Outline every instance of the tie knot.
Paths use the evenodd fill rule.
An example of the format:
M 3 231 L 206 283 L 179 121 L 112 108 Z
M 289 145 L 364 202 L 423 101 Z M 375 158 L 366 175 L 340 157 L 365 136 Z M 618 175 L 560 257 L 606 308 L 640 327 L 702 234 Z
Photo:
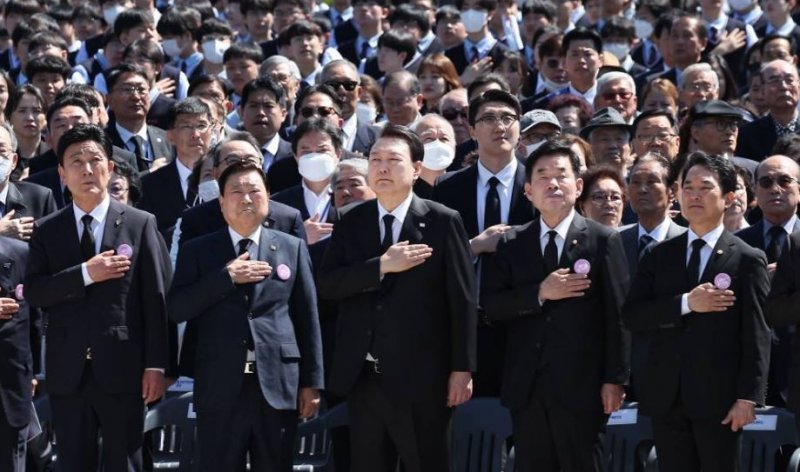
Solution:
M 90 214 L 86 214 L 81 217 L 81 220 L 85 227 L 90 227 L 94 219 Z
M 651 236 L 647 234 L 645 234 L 641 236 L 639 240 L 640 242 L 640 244 L 646 245 L 654 241 L 654 238 Z
M 491 189 L 495 189 L 498 185 L 500 183 L 499 179 L 495 176 L 492 176 L 488 181 L 488 185 L 489 185 Z
M 549 241 L 555 241 L 555 239 L 558 234 L 555 230 L 550 230 L 547 232 L 548 238 L 549 236 Z
M 383 222 L 385 226 L 389 227 L 393 224 L 395 217 L 391 214 L 387 214 L 383 216 Z
M 699 238 L 692 242 L 692 246 L 693 250 L 697 250 L 698 251 L 702 249 L 706 244 L 706 243 L 703 239 Z
M 771 239 L 774 240 L 781 237 L 784 232 L 784 228 L 780 226 L 772 226 L 768 231 L 768 233 Z
M 238 255 L 241 255 L 248 251 L 249 247 L 251 243 L 251 239 L 245 238 L 238 242 Z

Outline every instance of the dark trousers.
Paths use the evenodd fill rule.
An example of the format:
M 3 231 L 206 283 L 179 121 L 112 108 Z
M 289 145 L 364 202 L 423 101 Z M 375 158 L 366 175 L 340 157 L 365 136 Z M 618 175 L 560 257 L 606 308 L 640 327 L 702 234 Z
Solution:
M 446 406 L 446 399 L 421 403 L 398 403 L 389 398 L 379 374 L 369 373 L 366 368 L 347 398 L 350 423 L 352 472 L 395 472 L 399 459 L 403 472 L 446 472 L 451 470 L 448 435 L 452 410 Z
M 9 425 L 6 419 L 6 414 L 2 402 L 0 402 L 0 472 L 25 472 L 26 468 L 26 448 L 28 425 L 21 428 L 16 428 Z
M 251 472 L 290 472 L 292 468 L 293 454 L 298 418 L 296 410 L 277 410 L 268 404 L 264 397 L 259 385 L 257 374 L 247 374 L 244 379 L 238 400 L 231 409 L 208 412 L 197 412 L 197 428 L 200 457 L 200 470 L 210 472 L 231 472 L 246 471 L 246 460 L 249 454 Z
M 143 440 L 144 412 L 143 400 L 140 393 L 126 394 L 110 394 L 100 389 L 100 381 L 94 377 L 89 363 L 84 371 L 78 391 L 72 394 L 64 395 L 51 394 L 51 403 L 53 418 L 53 424 L 58 443 L 58 453 L 57 470 L 64 472 L 88 472 L 98 470 L 98 460 L 101 456 L 98 452 L 98 433 L 102 438 L 102 471 L 107 472 L 122 472 L 131 470 L 142 471 L 141 451 Z
M 474 397 L 496 397 L 500 396 L 505 349 L 505 332 L 502 326 L 480 323 L 477 329 L 477 371 L 473 374 Z
M 652 418 L 652 424 L 660 472 L 691 472 L 695 471 L 712 472 L 733 472 L 739 470 L 739 454 L 741 443 L 741 432 L 733 433 L 728 426 L 721 424 L 722 418 L 714 418 L 699 420 L 688 419 L 680 402 L 675 404 L 664 417 Z
M 524 407 L 511 410 L 517 465 L 518 472 L 558 472 L 599 471 L 604 470 L 602 458 L 603 454 L 602 445 L 604 425 L 604 415 L 580 414 L 565 408 L 559 397 L 559 393 L 554 387 L 551 376 L 546 369 L 539 374 L 528 404 Z M 598 388 L 598 402 L 600 393 Z

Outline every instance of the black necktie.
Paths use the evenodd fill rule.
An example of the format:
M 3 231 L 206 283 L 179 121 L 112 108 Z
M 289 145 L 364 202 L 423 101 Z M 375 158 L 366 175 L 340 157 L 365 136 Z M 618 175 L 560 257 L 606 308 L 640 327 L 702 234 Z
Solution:
M 1 202 L 0 203 L 0 217 L 4 216 L 6 211 L 5 203 Z
M 187 74 L 188 65 L 186 61 L 181 61 L 181 72 L 185 74 Z
M 545 265 L 547 274 L 550 274 L 558 268 L 558 249 L 556 243 L 556 237 L 558 233 L 554 229 L 547 232 L 549 239 L 545 247 L 544 256 Z
M 95 256 L 95 240 L 91 229 L 91 225 L 94 219 L 91 215 L 85 214 L 81 219 L 83 225 L 83 229 L 80 243 L 81 247 L 85 262 Z
M 645 234 L 640 237 L 638 247 L 638 255 L 640 260 L 643 255 L 644 251 L 655 239 L 649 235 Z
M 773 226 L 767 231 L 770 238 L 770 242 L 766 249 L 766 253 L 769 263 L 777 262 L 781 254 L 782 237 L 785 232 L 783 228 L 779 226 Z
M 238 247 L 237 256 L 240 256 L 245 253 L 248 252 L 249 247 L 252 241 L 247 238 L 243 238 L 245 239 L 241 239 L 238 243 Z
M 484 216 L 484 230 L 490 227 L 501 223 L 500 199 L 497 187 L 499 180 L 494 176 L 489 179 L 488 183 L 490 187 L 487 192 L 485 201 Z
M 478 50 L 476 46 L 471 47 L 471 57 L 470 62 L 473 63 L 479 61 L 480 58 Z
M 700 267 L 700 253 L 702 249 L 707 243 L 701 239 L 697 239 L 692 242 L 692 250 L 688 265 L 688 273 L 690 282 L 694 284 L 698 284 L 701 276 Z
M 395 217 L 390 214 L 383 215 L 384 234 L 381 245 L 382 252 L 386 252 L 393 244 L 393 231 L 392 229 Z
M 150 167 L 147 163 L 147 161 L 144 149 L 144 139 L 139 136 L 134 136 L 130 139 L 134 142 L 134 153 L 139 164 L 140 170 L 145 170 Z M 141 168 L 143 166 L 145 168 Z
M 361 52 L 361 59 L 366 59 L 368 58 L 369 48 L 369 43 L 365 41 L 365 42 L 362 43 Z
M 197 198 L 197 188 L 189 184 L 187 188 L 186 197 L 185 196 L 186 207 L 193 207 Z

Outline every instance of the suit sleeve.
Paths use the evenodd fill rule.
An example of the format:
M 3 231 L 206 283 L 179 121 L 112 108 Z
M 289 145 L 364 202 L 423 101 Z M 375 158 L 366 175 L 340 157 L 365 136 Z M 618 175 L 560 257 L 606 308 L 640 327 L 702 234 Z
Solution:
M 475 274 L 471 259 L 468 238 L 460 217 L 456 214 L 450 218 L 446 238 L 445 255 L 447 291 L 447 298 L 449 302 L 451 338 L 451 370 L 461 372 L 471 372 L 476 370 L 477 303 L 475 297 Z
M 770 283 L 765 255 L 759 251 L 755 256 L 746 258 L 749 263 L 745 270 L 741 271 L 742 276 L 740 285 L 741 289 L 737 295 L 737 303 L 740 303 L 741 368 L 738 381 L 737 398 L 741 399 L 750 400 L 758 404 L 763 405 L 765 401 L 771 343 L 770 332 L 765 320 L 763 309 L 768 295 Z
M 331 300 L 342 300 L 366 292 L 376 291 L 380 289 L 380 257 L 375 257 L 362 261 L 351 263 L 347 260 L 346 247 L 355 243 L 357 236 L 356 232 L 351 230 L 352 223 L 348 221 L 342 221 L 334 226 L 329 246 L 324 255 L 318 278 L 318 293 L 321 298 Z
M 297 268 L 298 273 L 292 291 L 290 303 L 290 314 L 292 318 L 299 348 L 301 353 L 299 387 L 304 388 L 313 388 L 322 389 L 324 385 L 324 376 L 322 358 L 322 346 L 316 294 L 310 257 L 305 243 L 301 241 L 298 245 Z
M 669 329 L 681 326 L 683 322 L 681 314 L 681 294 L 676 294 L 664 296 L 657 296 L 655 291 L 656 275 L 659 271 L 664 271 L 675 265 L 674 261 L 663 260 L 666 256 L 660 251 L 650 251 L 645 254 L 639 263 L 639 267 L 631 285 L 628 295 L 622 310 L 622 319 L 626 328 L 634 332 L 650 331 L 660 329 Z
M 542 307 L 539 302 L 538 295 L 540 283 L 532 283 L 516 286 L 514 282 L 514 275 L 512 267 L 516 264 L 518 255 L 514 255 L 520 246 L 518 239 L 509 240 L 505 235 L 499 243 L 494 257 L 481 259 L 485 263 L 481 268 L 485 273 L 481 278 L 481 301 L 487 316 L 491 319 L 497 321 L 508 321 L 527 316 L 539 316 L 543 314 Z
M 793 240 L 789 250 L 784 250 L 777 263 L 777 267 L 772 280 L 771 289 L 766 307 L 766 318 L 771 326 L 790 326 L 800 323 L 800 292 L 797 288 L 797 273 L 796 269 L 800 263 L 800 254 Z
M 180 234 L 178 242 L 179 253 L 180 255 L 180 250 L 186 242 L 198 236 L 199 232 L 196 225 L 196 218 L 194 218 L 194 212 L 189 212 L 188 210 L 183 213 L 180 226 Z
M 55 212 L 58 209 L 54 199 L 52 190 L 48 189 L 44 203 L 42 211 L 41 216 L 45 216 Z
M 627 383 L 630 372 L 630 334 L 623 327 L 621 312 L 629 284 L 629 277 L 626 258 L 620 234 L 615 232 L 607 239 L 602 256 L 604 273 L 602 278 L 605 319 L 605 364 L 604 383 L 611 383 L 621 385 Z
M 86 293 L 80 264 L 64 269 L 57 273 L 52 273 L 48 261 L 48 248 L 59 251 L 59 242 L 56 234 L 50 235 L 35 222 L 34 228 L 30 242 L 27 268 L 24 285 L 26 298 L 32 306 L 44 308 L 83 298 Z
M 142 313 L 144 324 L 145 368 L 163 368 L 171 371 L 176 365 L 176 339 L 170 339 L 170 328 L 168 322 L 166 297 L 172 273 L 166 246 L 157 230 L 155 218 L 151 215 L 147 217 L 142 236 L 141 253 L 138 260 L 138 276 L 141 287 L 142 305 Z
M 298 211 L 295 215 L 293 224 L 291 234 L 303 240 L 303 241 L 307 241 L 307 235 L 305 229 L 304 224 L 300 215 Z

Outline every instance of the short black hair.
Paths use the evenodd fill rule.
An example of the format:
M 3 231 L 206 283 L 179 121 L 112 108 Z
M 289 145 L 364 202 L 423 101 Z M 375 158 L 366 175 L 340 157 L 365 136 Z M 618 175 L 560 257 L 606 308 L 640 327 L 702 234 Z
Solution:
M 623 16 L 615 16 L 607 19 L 600 33 L 603 39 L 611 37 L 622 37 L 626 38 L 630 41 L 633 41 L 636 37 L 635 27 L 633 22 L 629 19 Z
M 4 17 L 13 14 L 18 14 L 24 16 L 29 16 L 39 12 L 43 11 L 43 7 L 37 0 L 9 0 L 3 8 Z
M 36 87 L 29 83 L 21 86 L 9 92 L 6 106 L 4 112 L 7 122 L 10 122 L 11 116 L 18 106 L 25 95 L 32 95 L 38 101 L 43 112 L 46 112 L 46 102 L 40 90 Z
M 696 166 L 704 167 L 717 175 L 717 179 L 723 194 L 735 192 L 737 183 L 736 172 L 734 165 L 730 160 L 722 156 L 710 154 L 700 151 L 691 152 L 687 157 L 686 162 L 681 171 L 680 176 L 681 186 L 685 183 L 686 177 L 690 169 Z
M 232 164 L 223 171 L 218 180 L 220 195 L 224 197 L 226 182 L 234 175 L 249 172 L 256 172 L 260 177 L 264 184 L 266 190 L 269 192 L 269 188 L 266 177 L 261 167 L 249 161 L 240 161 Z
M 254 136 L 250 133 L 246 131 L 233 130 L 232 132 L 227 133 L 223 139 L 212 146 L 209 152 L 212 159 L 212 164 L 214 168 L 218 168 L 221 162 L 221 148 L 228 143 L 238 141 L 244 142 L 249 144 L 253 147 L 254 153 L 263 159 L 261 156 L 260 146 Z
M 260 91 L 266 91 L 272 94 L 279 106 L 285 109 L 287 105 L 287 100 L 286 93 L 282 86 L 276 80 L 269 76 L 262 76 L 246 84 L 243 89 L 240 102 L 240 106 L 242 109 L 246 105 L 250 95 Z
M 47 13 L 55 20 L 60 23 L 67 23 L 71 21 L 74 14 L 74 9 L 71 5 L 67 4 L 58 4 L 48 9 Z
M 657 19 L 654 25 L 654 30 L 653 35 L 656 39 L 662 37 L 665 32 L 668 34 L 672 26 L 672 24 L 678 16 L 680 10 L 669 8 L 661 14 L 657 16 Z
M 514 110 L 519 120 L 521 113 L 521 106 L 518 98 L 509 92 L 501 90 L 489 90 L 475 98 L 469 103 L 468 112 L 468 121 L 471 126 L 475 126 L 477 116 L 481 108 L 488 103 L 495 102 L 501 103 L 508 106 Z
M 460 12 L 457 8 L 452 5 L 443 5 L 437 9 L 435 16 L 436 26 L 439 22 L 447 20 L 456 20 L 460 21 Z
M 60 75 L 64 81 L 66 81 L 71 71 L 71 69 L 68 63 L 59 57 L 44 55 L 29 61 L 26 66 L 25 71 L 28 80 L 32 82 L 34 78 L 37 74 L 48 73 L 55 73 Z
M 295 116 L 299 116 L 302 105 L 306 98 L 313 94 L 318 93 L 326 95 L 331 98 L 335 109 L 340 117 L 342 113 L 343 102 L 339 95 L 331 86 L 324 84 L 317 84 L 307 87 L 300 91 L 296 97 L 294 104 Z
M 670 126 L 674 129 L 676 126 L 676 119 L 674 115 L 665 109 L 652 109 L 641 112 L 635 119 L 632 124 L 631 129 L 631 136 L 635 136 L 639 125 L 642 121 L 649 118 L 662 116 L 666 118 L 669 122 Z
M 526 182 L 530 182 L 533 169 L 538 161 L 545 157 L 560 155 L 568 157 L 571 167 L 576 178 L 579 177 L 581 165 L 579 157 L 574 151 L 569 142 L 558 137 L 547 140 L 537 149 L 529 155 L 525 162 L 525 172 Z
M 195 8 L 184 6 L 175 6 L 168 9 L 161 17 L 158 22 L 156 29 L 160 36 L 182 36 L 187 33 L 191 34 L 194 40 L 194 34 L 199 28 L 202 22 L 202 17 L 199 11 Z
M 47 124 L 49 129 L 52 123 L 52 118 L 55 113 L 64 108 L 72 106 L 77 107 L 84 111 L 90 120 L 92 116 L 92 110 L 85 100 L 76 96 L 67 96 L 56 100 L 50 106 L 47 111 L 46 116 Z
M 497 84 L 502 91 L 510 92 L 510 87 L 507 81 L 500 75 L 496 73 L 490 73 L 481 75 L 471 82 L 467 88 L 467 96 L 470 97 L 476 89 L 492 83 Z
M 670 33 L 676 22 L 682 19 L 687 19 L 695 21 L 695 32 L 699 38 L 706 40 L 708 39 L 708 29 L 702 19 L 694 14 L 689 13 L 685 11 L 678 11 L 670 27 Z
M 765 49 L 766 45 L 777 40 L 785 40 L 789 43 L 790 47 L 790 54 L 796 57 L 798 48 L 797 42 L 794 35 L 786 36 L 774 34 L 771 34 L 761 39 L 758 43 L 758 51 L 763 53 L 764 48 Z M 756 49 L 754 46 L 752 49 Z
M 378 48 L 385 47 L 395 51 L 399 54 L 402 53 L 406 53 L 406 57 L 403 61 L 403 65 L 407 65 L 415 56 L 417 49 L 417 42 L 413 35 L 405 30 L 391 29 L 382 34 L 378 40 Z
M 29 54 L 39 48 L 53 46 L 65 52 L 68 51 L 68 46 L 66 42 L 60 34 L 50 31 L 40 31 L 31 37 L 28 48 Z
M 74 22 L 78 20 L 92 20 L 101 22 L 105 26 L 106 22 L 102 14 L 98 8 L 93 5 L 89 4 L 82 4 L 74 8 L 73 13 L 71 19 Z
M 90 110 L 99 107 L 105 107 L 104 100 L 102 103 L 98 95 L 100 92 L 92 86 L 88 84 L 71 83 L 66 85 L 63 89 L 58 92 L 55 98 L 56 101 L 69 97 L 76 97 L 81 99 L 86 102 Z
M 120 12 L 114 22 L 113 29 L 118 36 L 137 27 L 144 26 L 155 26 L 155 21 L 152 14 L 148 11 L 137 9 L 129 9 Z
M 672 170 L 671 172 L 672 164 L 668 158 L 659 152 L 655 151 L 648 151 L 641 156 L 637 156 L 629 170 L 629 176 L 633 173 L 634 168 L 648 162 L 654 162 L 662 166 L 664 171 L 663 176 L 663 183 L 669 186 L 673 183 L 671 179 Z
M 391 2 L 388 0 L 352 0 L 350 4 L 354 7 L 361 3 L 374 3 L 383 8 L 388 8 L 391 6 Z
M 658 19 L 660 17 L 665 13 L 670 11 L 673 8 L 670 0 L 640 0 L 638 4 L 638 8 L 647 8 L 650 12 L 654 18 Z
M 293 23 L 287 28 L 284 31 L 280 36 L 285 36 L 286 45 L 290 42 L 292 38 L 299 36 L 306 36 L 311 35 L 319 37 L 324 35 L 323 31 L 316 23 L 305 20 L 301 20 Z
M 310 1 L 306 0 L 273 0 L 273 8 L 277 8 L 281 4 L 288 4 L 294 6 L 298 8 L 307 15 L 311 15 L 313 9 Z
M 260 13 L 264 14 L 272 12 L 274 6 L 272 0 L 242 0 L 239 7 L 241 15 L 245 16 L 251 11 Z
M 602 40 L 599 34 L 592 30 L 583 27 L 579 27 L 572 30 L 565 35 L 562 41 L 562 55 L 565 57 L 572 41 L 591 41 L 597 53 L 603 53 Z
M 223 56 L 223 63 L 236 59 L 241 59 L 250 60 L 256 63 L 256 65 L 260 65 L 264 60 L 262 48 L 254 43 L 234 43 L 226 50 Z
M 144 79 L 149 85 L 149 81 L 147 76 L 143 69 L 133 64 L 122 63 L 106 72 L 106 79 L 107 89 L 109 93 L 113 90 L 116 84 L 121 78 L 123 74 L 134 74 Z
M 204 115 L 211 123 L 211 111 L 207 103 L 197 97 L 188 97 L 180 101 L 173 103 L 168 109 L 166 117 L 167 129 L 173 129 L 177 120 L 178 116 L 183 115 L 201 116 Z
M 342 130 L 336 127 L 328 119 L 314 117 L 305 121 L 296 128 L 292 136 L 292 140 L 291 145 L 293 154 L 297 155 L 297 149 L 300 139 L 310 132 L 317 132 L 327 134 L 330 138 L 335 150 L 338 152 L 343 149 L 343 139 Z
M 145 59 L 157 65 L 163 65 L 166 60 L 164 53 L 159 43 L 151 39 L 144 38 L 135 41 L 126 47 L 123 53 L 123 59 L 134 59 L 138 58 Z
M 555 22 L 557 14 L 557 8 L 553 2 L 545 0 L 531 0 L 524 3 L 522 7 L 522 16 L 523 18 L 529 14 L 544 16 L 550 23 Z
M 497 10 L 498 4 L 498 0 L 477 0 L 477 6 L 489 12 Z M 457 9 L 463 11 L 464 9 L 464 0 L 456 0 L 455 4 Z
M 64 165 L 64 156 L 67 148 L 73 144 L 91 141 L 97 143 L 105 153 L 107 159 L 112 160 L 113 150 L 111 140 L 103 129 L 98 126 L 91 124 L 78 124 L 62 135 L 57 146 L 57 159 L 60 166 Z
M 424 156 L 424 146 L 417 134 L 412 131 L 406 126 L 398 125 L 387 123 L 378 138 L 378 139 L 387 138 L 393 138 L 405 141 L 409 147 L 410 151 L 410 157 L 412 162 L 421 162 Z
M 389 22 L 392 27 L 394 27 L 396 22 L 409 23 L 415 24 L 416 26 L 424 35 L 429 31 L 431 27 L 428 15 L 425 11 L 411 4 L 404 3 L 396 7 L 389 16 Z
M 195 40 L 199 43 L 201 43 L 203 38 L 208 35 L 220 35 L 232 38 L 233 36 L 233 31 L 230 26 L 229 23 L 215 18 L 210 18 L 203 21 L 202 25 L 197 30 L 195 33 Z
M 203 73 L 195 78 L 191 81 L 187 92 L 187 96 L 191 96 L 196 88 L 202 85 L 213 83 L 218 84 L 223 91 L 226 97 L 229 97 L 234 92 L 233 87 L 227 80 L 222 79 L 215 75 Z

